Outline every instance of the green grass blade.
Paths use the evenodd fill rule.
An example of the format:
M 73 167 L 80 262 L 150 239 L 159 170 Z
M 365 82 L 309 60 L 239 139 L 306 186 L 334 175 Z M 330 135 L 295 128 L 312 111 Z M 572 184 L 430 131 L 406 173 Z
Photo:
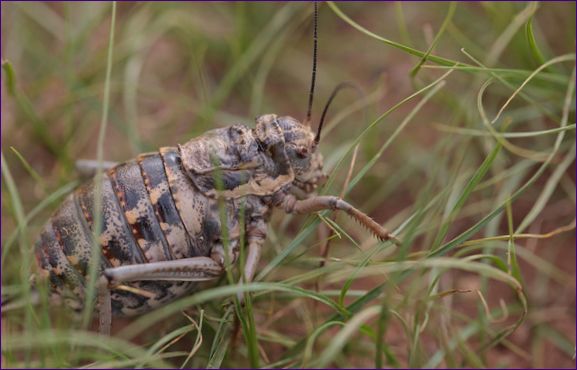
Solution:
M 529 19 L 534 15 L 538 8 L 538 2 L 529 2 L 526 7 L 513 17 L 505 29 L 492 45 L 487 55 L 485 65 L 492 66 L 495 64 L 511 42 L 517 32 L 526 22 Z
M 51 330 L 32 334 L 22 335 L 5 338 L 2 343 L 3 351 L 15 351 L 36 348 L 47 348 L 59 344 L 73 345 L 77 347 L 88 347 L 94 350 L 94 358 L 97 356 L 96 350 L 100 350 L 122 356 L 127 356 L 149 364 L 155 367 L 168 367 L 168 363 L 161 360 L 156 357 L 152 357 L 148 354 L 141 347 L 124 340 L 113 337 L 104 337 L 90 333 L 81 331 L 67 331 Z
M 431 44 L 423 56 L 420 60 L 412 69 L 410 73 L 410 77 L 415 77 L 418 73 L 422 66 L 427 60 L 429 56 L 436 46 L 440 40 L 448 24 L 451 22 L 457 6 L 457 2 L 453 1 L 449 3 L 449 8 L 441 26 L 435 36 Z
M 10 148 L 11 150 L 17 157 L 25 169 L 36 182 L 40 185 L 43 190 L 46 188 L 46 184 L 44 180 L 42 178 L 34 169 L 30 164 L 22 155 L 17 149 L 11 146 Z
M 567 154 L 555 169 L 551 175 L 547 180 L 542 192 L 540 193 L 533 206 L 521 222 L 515 231 L 515 233 L 522 233 L 528 226 L 532 224 L 541 213 L 547 204 L 554 192 L 556 188 L 560 183 L 562 177 L 566 175 L 568 168 L 575 162 L 576 148 L 574 144 Z
M 222 363 L 228 349 L 231 338 L 230 335 L 231 324 L 230 322 L 233 315 L 234 306 L 230 305 L 222 316 L 212 343 L 206 368 L 221 368 Z
M 57 201 L 62 197 L 71 192 L 78 184 L 77 180 L 67 184 L 58 189 L 54 192 L 46 197 L 35 207 L 26 215 L 25 220 L 25 226 L 29 223 L 43 210 Z M 21 229 L 19 224 L 16 229 L 11 233 L 4 243 L 2 247 L 2 265 L 4 265 L 6 256 L 8 255 L 11 248 L 19 234 Z
M 248 357 L 251 368 L 259 368 L 260 358 L 259 354 L 257 336 L 252 303 L 252 299 L 249 294 L 245 294 L 245 302 L 243 307 L 236 299 L 235 303 L 238 319 L 242 327 L 248 350 Z
M 16 95 L 15 77 L 15 73 L 11 63 L 7 60 L 3 59 L 1 63 L 2 63 L 2 68 L 6 76 L 5 84 L 6 88 L 7 91 L 10 96 L 15 97 Z
M 510 202 L 507 202 L 506 207 L 507 221 L 509 233 L 509 236 L 507 252 L 507 271 L 521 283 L 523 283 L 520 266 L 519 266 L 517 258 L 515 242 L 514 241 L 514 227 L 512 207 Z
M 414 45 L 414 42 L 412 41 L 410 33 L 407 26 L 406 18 L 404 14 L 403 7 L 403 2 L 395 2 L 395 12 L 397 23 L 398 23 L 399 33 L 403 44 L 410 45 Z
M 101 228 L 102 228 L 102 207 L 103 201 L 102 186 L 104 173 L 102 167 L 99 165 L 94 180 L 95 185 L 94 190 L 94 225 L 92 239 L 92 247 L 87 277 L 85 302 L 82 314 L 82 327 L 87 329 L 92 318 L 97 281 L 101 255 L 101 248 L 98 242 Z M 116 18 L 116 2 L 112 2 L 110 27 L 108 44 L 107 63 L 105 79 L 101 121 L 98 135 L 97 148 L 97 162 L 102 163 L 104 159 L 104 143 L 108 120 L 110 97 L 110 89 L 114 42 L 114 34 Z
M 340 306 L 324 295 L 308 290 L 279 283 L 267 283 L 257 282 L 243 285 L 224 286 L 201 291 L 189 297 L 184 298 L 164 307 L 163 310 L 159 310 L 151 312 L 136 319 L 119 333 L 119 336 L 123 338 L 133 338 L 144 331 L 149 326 L 183 309 L 194 305 L 221 298 L 232 296 L 239 293 L 250 292 L 271 292 L 276 291 L 289 293 L 295 296 L 308 298 L 319 302 L 327 306 L 343 315 L 347 315 L 346 309 Z
M 495 145 L 489 154 L 470 179 L 463 189 L 459 197 L 441 226 L 435 240 L 432 245 L 432 250 L 439 246 L 447 234 L 453 220 L 457 212 L 463 207 L 465 203 L 487 173 L 491 167 L 501 149 L 501 145 Z
M 524 132 L 511 132 L 497 133 L 497 135 L 506 138 L 527 138 L 559 133 L 559 132 L 564 131 L 574 131 L 576 127 L 575 123 L 562 127 L 544 130 L 540 130 Z M 454 133 L 462 135 L 473 136 L 494 136 L 489 132 L 473 129 L 461 128 L 449 126 L 441 125 L 435 125 L 438 129 L 444 132 Z
M 27 118 L 26 121 L 30 123 L 34 135 L 42 144 L 45 148 L 55 155 L 64 163 L 69 163 L 70 161 L 65 151 L 61 150 L 64 149 L 53 140 L 47 127 L 47 123 L 43 120 L 26 94 L 18 89 L 16 86 L 16 81 L 15 72 L 10 62 L 6 60 L 2 60 L 2 68 L 6 76 L 6 80 L 5 84 L 10 96 L 13 97 L 23 115 Z
M 540 178 L 558 151 L 565 136 L 566 131 L 562 131 L 557 135 L 553 149 L 548 157 L 531 177 L 517 190 L 516 190 L 506 202 L 502 203 L 479 221 L 457 237 L 428 254 L 429 257 L 439 256 L 444 254 L 461 244 L 468 239 L 482 228 L 492 219 L 498 215 L 503 211 L 507 201 L 512 202 L 522 194 L 534 183 Z M 563 115 L 561 122 L 561 127 L 566 127 L 573 96 L 575 89 L 575 78 L 569 80 L 567 91 L 564 104 Z M 575 68 L 572 75 L 575 76 Z
M 351 26 L 364 34 L 385 44 L 403 51 L 411 55 L 424 58 L 426 55 L 428 60 L 441 65 L 448 66 L 468 66 L 468 64 L 459 62 L 445 58 L 430 54 L 427 56 L 427 53 L 380 36 L 366 29 L 354 21 L 341 11 L 339 7 L 334 2 L 330 1 L 326 3 L 336 15 Z
M 541 65 L 545 63 L 545 59 L 542 53 L 537 44 L 533 30 L 533 25 L 534 15 L 525 23 L 525 34 L 530 51 L 537 64 Z
M 324 323 L 316 328 L 307 338 L 302 358 L 301 368 L 307 368 L 313 356 L 313 350 L 314 344 L 318 336 L 322 334 L 326 330 L 331 327 L 336 326 L 344 326 L 344 323 L 336 321 L 337 322 L 328 322 Z
M 252 64 L 256 62 L 258 58 L 272 41 L 281 32 L 286 32 L 287 24 L 295 19 L 295 16 L 301 7 L 298 5 L 288 3 L 280 10 L 277 13 L 263 29 L 257 38 L 253 41 L 251 45 L 222 79 L 216 91 L 213 92 L 211 100 L 202 109 L 197 115 L 206 122 L 211 122 L 215 112 L 224 102 L 227 97 L 231 92 L 237 82 L 248 70 Z
M 0 152 L 1 164 L 1 169 L 4 182 L 5 182 L 19 230 L 19 243 L 21 259 L 20 277 L 22 284 L 23 299 L 30 302 L 31 287 L 28 283 L 31 273 L 31 266 L 30 262 L 32 259 L 33 253 L 28 236 L 27 224 L 19 192 L 13 178 L 7 163 L 5 160 L 3 152 Z M 32 317 L 33 313 L 31 305 L 27 305 L 25 311 L 24 327 L 29 330 L 32 328 Z M 27 365 L 30 359 L 31 353 L 31 347 L 26 347 L 25 357 Z M 3 351 L 6 349 L 4 341 L 2 344 Z
M 344 326 L 329 344 L 321 353 L 317 361 L 315 361 L 313 366 L 317 368 L 326 368 L 340 353 L 345 344 L 347 343 L 360 327 L 364 323 L 380 313 L 381 307 L 377 306 L 370 306 L 352 317 Z
M 423 98 L 398 126 L 395 130 L 387 139 L 384 144 L 380 147 L 378 152 L 371 159 L 357 174 L 350 182 L 347 191 L 348 192 L 354 188 L 379 159 L 385 151 L 414 117 L 422 108 L 445 84 L 445 80 L 437 80 L 438 82 L 427 92 Z M 378 121 L 382 116 L 377 119 Z

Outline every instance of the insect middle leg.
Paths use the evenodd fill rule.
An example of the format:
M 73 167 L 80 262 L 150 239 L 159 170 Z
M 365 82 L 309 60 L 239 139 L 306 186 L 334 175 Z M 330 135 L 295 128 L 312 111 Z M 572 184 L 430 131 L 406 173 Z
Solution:
M 252 282 L 260 259 L 262 247 L 266 239 L 267 226 L 264 220 L 260 217 L 253 220 L 247 225 L 247 237 L 248 249 L 244 266 L 243 276 L 241 276 L 240 283 L 245 282 L 249 283 Z M 241 304 L 244 303 L 244 293 L 238 292 L 237 297 Z
M 161 280 L 170 281 L 205 281 L 215 279 L 222 275 L 224 271 L 224 267 L 220 263 L 209 257 L 194 257 L 169 261 L 153 262 L 144 264 L 128 265 L 105 269 L 98 283 L 99 327 L 100 334 L 109 334 L 111 325 L 111 295 L 110 290 L 116 286 L 127 282 L 148 280 L 157 281 Z

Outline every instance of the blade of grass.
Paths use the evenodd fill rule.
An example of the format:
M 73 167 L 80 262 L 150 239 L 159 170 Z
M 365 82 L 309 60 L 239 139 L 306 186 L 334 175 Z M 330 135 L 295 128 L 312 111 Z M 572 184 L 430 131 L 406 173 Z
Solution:
M 536 75 L 549 66 L 560 63 L 571 61 L 575 61 L 576 57 L 575 54 L 567 54 L 552 59 L 547 62 L 543 64 L 530 74 L 526 79 L 514 92 L 509 98 L 503 105 L 495 117 L 491 122 L 492 125 L 498 120 L 503 112 L 510 103 L 521 91 L 534 77 Z M 573 77 L 574 80 L 574 74 Z
M 3 152 L 0 152 L 1 164 L 1 169 L 4 182 L 5 182 L 19 231 L 19 248 L 21 257 L 20 264 L 20 281 L 23 283 L 21 287 L 24 301 L 30 301 L 31 287 L 28 283 L 31 273 L 31 266 L 30 262 L 33 255 L 29 240 L 26 220 L 20 196 L 15 182 L 10 171 L 9 167 L 4 158 Z M 25 310 L 24 327 L 27 331 L 32 329 L 32 318 L 33 316 L 32 305 L 26 305 Z M 25 347 L 25 365 L 28 366 L 31 356 L 31 347 Z M 2 345 L 3 351 L 7 349 L 3 341 Z
M 341 11 L 339 7 L 333 1 L 328 1 L 327 4 L 336 15 L 351 26 L 359 31 L 372 38 L 382 42 L 385 44 L 403 51 L 411 55 L 416 56 L 421 58 L 425 57 L 426 53 L 413 48 L 380 36 L 366 29 L 355 22 Z M 459 62 L 431 54 L 427 56 L 428 60 L 441 65 L 448 66 L 468 66 L 468 64 Z
M 503 211 L 506 203 L 502 203 L 482 219 L 457 237 L 433 251 L 429 252 L 429 257 L 438 256 L 442 255 L 446 253 L 467 240 L 478 231 L 492 219 Z M 536 180 L 540 178 L 558 151 L 565 136 L 566 131 L 560 131 L 556 138 L 553 149 L 546 160 L 542 163 L 535 173 L 518 189 L 514 192 L 508 200 L 512 202 L 528 189 Z M 561 121 L 561 127 L 566 127 L 573 96 L 575 89 L 575 80 L 570 78 L 568 85 L 564 103 L 563 114 Z M 575 74 L 575 68 L 573 74 Z
M 147 349 L 147 357 L 152 357 L 162 355 L 165 349 L 173 344 L 187 334 L 195 330 L 200 333 L 201 329 L 198 324 L 193 322 L 192 324 L 183 326 L 176 329 L 160 338 L 160 339 Z M 146 362 L 141 362 L 136 368 L 144 367 L 146 364 Z
M 188 315 L 184 314 L 192 323 L 196 327 L 197 335 L 193 345 L 188 354 L 188 355 L 181 365 L 180 368 L 182 369 L 186 367 L 188 363 L 193 357 L 201 347 L 203 342 L 203 335 L 202 331 L 204 319 L 204 310 L 201 310 L 199 320 L 200 324 L 198 324 Z
M 505 271 L 481 262 L 477 262 L 471 259 L 457 259 L 450 257 L 435 257 L 430 259 L 383 262 L 376 262 L 367 267 L 361 272 L 360 276 L 365 276 L 384 275 L 399 271 L 411 270 L 413 271 L 420 270 L 441 269 L 445 270 L 454 269 L 471 272 L 480 275 L 486 276 L 492 279 L 500 281 L 506 284 L 516 291 L 522 291 L 522 286 L 519 281 Z M 337 281 L 350 273 L 354 269 L 351 267 L 344 267 L 332 273 L 327 277 L 327 281 Z M 484 254 L 479 256 L 473 256 L 478 259 L 484 258 Z
M 547 180 L 542 192 L 540 193 L 533 206 L 519 225 L 515 231 L 515 233 L 521 233 L 529 226 L 530 226 L 541 213 L 547 204 L 560 182 L 562 177 L 566 175 L 567 169 L 575 162 L 576 148 L 574 144 L 572 147 Z
M 350 183 L 345 194 L 351 191 L 375 164 L 385 151 L 420 110 L 439 90 L 445 86 L 445 80 L 437 80 L 438 82 L 425 95 L 421 101 L 409 113 L 397 127 L 393 133 L 388 137 L 384 144 L 380 147 L 378 151 L 357 174 L 350 182 Z M 447 75 L 446 73 L 443 77 Z
M 25 216 L 25 224 L 27 225 L 42 211 L 46 208 L 54 203 L 58 200 L 63 196 L 69 193 L 78 185 L 78 181 L 74 181 L 63 186 L 45 198 Z M 2 265 L 4 265 L 6 256 L 7 257 L 12 246 L 19 234 L 20 230 L 20 226 L 17 226 L 15 230 L 11 233 L 4 243 L 2 247 Z
M 526 138 L 546 135 L 558 133 L 561 131 L 572 131 L 576 129 L 576 124 L 575 123 L 562 127 L 552 129 L 521 132 L 510 132 L 496 133 L 500 136 L 504 138 Z M 475 136 L 494 136 L 489 132 L 473 129 L 455 127 L 439 124 L 434 124 L 437 129 L 444 132 L 453 133 L 462 135 Z
M 361 141 L 363 137 L 367 135 L 372 129 L 389 115 L 408 102 L 421 94 L 426 92 L 430 89 L 434 89 L 439 84 L 445 80 L 453 71 L 449 70 L 439 78 L 405 98 L 385 111 L 360 133 L 350 145 L 347 151 L 340 159 L 334 167 L 333 172 L 322 189 L 327 189 L 334 181 L 336 170 L 344 161 L 347 155 L 353 151 L 355 146 Z M 361 173 L 363 170 L 360 171 L 350 183 L 345 195 L 349 193 L 356 184 L 362 177 Z M 368 170 L 366 166 L 362 168 Z
M 525 24 L 525 34 L 530 51 L 537 64 L 541 65 L 545 63 L 545 59 L 537 44 L 533 30 L 534 15 L 533 14 Z
M 213 92 L 211 100 L 205 104 L 197 115 L 206 122 L 210 122 L 215 112 L 231 92 L 238 80 L 247 72 L 250 67 L 258 58 L 272 41 L 274 38 L 278 37 L 279 32 L 286 32 L 287 24 L 295 19 L 295 15 L 302 7 L 289 3 L 279 10 L 266 26 L 263 29 L 257 37 L 238 60 L 224 76 L 217 89 Z
M 466 184 L 457 200 L 451 210 L 445 218 L 438 232 L 434 242 L 432 243 L 431 248 L 433 250 L 438 247 L 446 236 L 451 225 L 457 213 L 464 205 L 467 200 L 478 185 L 488 172 L 500 151 L 501 147 L 497 143 L 486 158 Z
M 123 338 L 133 338 L 154 323 L 159 321 L 183 309 L 191 306 L 220 298 L 231 296 L 238 293 L 251 292 L 271 292 L 275 291 L 282 292 L 286 292 L 296 296 L 308 298 L 322 303 L 328 306 L 333 310 L 338 312 L 342 315 L 346 315 L 346 310 L 327 297 L 313 291 L 278 283 L 267 283 L 260 282 L 242 285 L 224 286 L 200 291 L 192 296 L 184 298 L 164 307 L 163 310 L 159 310 L 151 312 L 136 319 L 130 324 L 125 327 L 118 335 Z
M 455 66 L 433 65 L 427 64 L 422 66 L 422 68 L 429 69 L 438 69 L 442 70 L 449 69 L 455 69 L 456 71 L 460 71 L 473 73 L 482 72 L 499 75 L 502 79 L 509 78 L 514 78 L 515 80 L 523 78 L 524 79 L 531 74 L 534 70 L 527 70 L 507 68 L 499 68 L 482 66 L 459 65 Z M 535 77 L 538 81 L 553 83 L 557 85 L 566 85 L 566 75 L 544 71 L 541 74 Z
M 521 270 L 518 263 L 515 244 L 514 239 L 514 227 L 512 207 L 510 202 L 507 202 L 506 207 L 507 222 L 509 234 L 509 239 L 507 242 L 507 271 L 515 278 L 524 285 L 521 273 Z
M 13 4 L 18 6 L 22 13 L 29 17 L 59 41 L 62 42 L 65 34 L 64 29 L 64 20 L 60 15 L 60 14 L 47 4 L 41 3 L 30 4 L 17 2 Z
M 235 304 L 237 315 L 242 327 L 248 349 L 248 357 L 251 368 L 259 368 L 260 357 L 259 354 L 257 336 L 252 304 L 252 300 L 248 294 L 245 294 L 244 308 L 236 299 Z
M 206 368 L 221 368 L 222 363 L 228 349 L 231 338 L 229 334 L 230 332 L 230 319 L 234 311 L 235 307 L 230 305 L 222 316 L 209 353 L 209 357 Z
M 98 166 L 94 180 L 95 185 L 94 190 L 94 206 L 93 215 L 94 223 L 90 261 L 88 268 L 87 285 L 84 307 L 82 314 L 82 328 L 88 328 L 93 314 L 94 301 L 100 263 L 101 252 L 101 248 L 98 242 L 102 226 L 102 206 L 103 202 L 102 195 L 103 171 L 102 166 Z M 104 159 L 104 143 L 108 119 L 110 99 L 110 93 L 111 77 L 114 43 L 114 36 L 116 17 L 116 1 L 111 3 L 111 18 L 109 34 L 106 72 L 104 86 L 104 90 L 101 121 L 98 136 L 96 161 L 101 164 Z
M 536 107 L 544 114 L 548 117 L 554 121 L 560 121 L 559 117 L 546 106 L 544 106 L 540 100 L 537 100 L 529 96 L 525 92 L 520 91 L 519 95 L 527 102 Z M 512 84 L 507 81 L 501 76 L 498 74 L 488 70 L 492 77 L 496 78 L 498 80 L 505 86 L 510 89 L 514 91 L 516 90 Z M 461 48 L 461 52 L 472 60 L 479 66 L 483 68 L 487 67 L 484 65 L 471 55 L 465 50 Z M 571 56 L 571 54 L 566 54 L 568 55 L 561 56 L 555 59 Z M 572 54 L 574 60 L 575 58 L 575 54 Z M 536 73 L 533 70 L 532 74 Z
M 444 85 L 444 80 L 440 80 L 431 90 L 427 92 L 423 98 L 411 111 L 388 138 L 378 151 L 357 174 L 352 180 L 347 188 L 347 192 L 351 190 L 363 177 L 382 155 L 385 150 L 421 109 Z M 353 273 L 347 281 L 346 280 L 341 291 L 340 302 L 342 305 L 343 300 L 355 277 L 355 273 Z M 359 265 L 357 271 L 364 267 L 369 261 L 369 259 L 365 259 L 365 261 Z
M 517 31 L 534 15 L 538 8 L 538 2 L 529 2 L 526 7 L 513 17 L 506 28 L 496 40 L 488 52 L 485 64 L 489 66 L 496 64 L 499 58 L 510 43 Z
M 451 22 L 456 9 L 457 3 L 453 1 L 449 3 L 449 8 L 441 26 L 435 36 L 431 44 L 423 56 L 420 60 L 412 69 L 410 73 L 410 77 L 415 77 L 418 73 L 421 67 L 427 60 L 429 56 L 434 49 L 438 43 L 446 28 L 449 23 Z
M 42 119 L 35 109 L 33 104 L 25 93 L 16 87 L 16 80 L 14 70 L 10 62 L 6 60 L 2 60 L 2 68 L 6 76 L 6 85 L 9 96 L 13 97 L 20 110 L 27 119 L 25 121 L 30 123 L 34 135 L 39 141 L 49 152 L 53 154 L 65 165 L 71 164 L 70 159 L 65 151 L 63 151 L 61 146 L 56 143 L 52 138 L 47 127 L 47 123 Z
M 38 174 L 30 164 L 22 155 L 17 149 L 12 146 L 10 146 L 11 151 L 15 154 L 20 161 L 22 165 L 25 169 L 35 181 L 35 182 L 39 184 L 44 192 L 46 188 L 46 184 L 42 177 Z
M 362 324 L 379 314 L 381 310 L 381 306 L 370 306 L 352 317 L 350 321 L 346 323 L 334 338 L 323 351 L 320 355 L 317 361 L 313 362 L 310 366 L 318 368 L 325 368 L 334 360 L 336 356 L 340 354 L 341 350 L 356 332 Z
M 61 344 L 74 345 L 78 347 L 88 347 L 95 350 L 97 349 L 121 356 L 126 356 L 142 360 L 156 367 L 168 367 L 167 363 L 157 358 L 151 357 L 139 346 L 118 338 L 112 337 L 105 337 L 91 333 L 79 331 L 74 331 L 51 330 L 32 333 L 27 333 L 20 335 L 3 338 L 2 346 L 4 350 L 16 351 L 37 348 L 39 349 Z
M 410 34 L 408 30 L 407 23 L 404 15 L 403 6 L 403 2 L 395 2 L 395 18 L 397 21 L 400 36 L 403 44 L 414 45 L 414 43 L 411 38 Z
M 333 326 L 344 326 L 344 323 L 336 321 L 338 322 L 327 322 L 321 325 L 315 329 L 312 333 L 308 335 L 305 347 L 302 358 L 302 362 L 300 366 L 302 368 L 307 368 L 311 359 L 313 355 L 313 348 L 316 340 L 318 336 L 322 334 L 324 331 Z

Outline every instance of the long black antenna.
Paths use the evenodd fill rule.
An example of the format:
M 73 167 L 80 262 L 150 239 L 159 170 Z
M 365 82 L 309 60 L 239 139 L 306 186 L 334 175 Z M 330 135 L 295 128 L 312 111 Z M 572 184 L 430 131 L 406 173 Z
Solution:
M 355 84 L 351 82 L 343 82 L 338 84 L 333 91 L 330 96 L 323 110 L 315 139 L 315 143 L 319 144 L 321 132 L 326 114 L 330 105 L 336 96 L 339 91 L 345 88 L 354 88 L 358 92 L 361 97 L 363 94 L 362 90 Z
M 314 94 L 316 77 L 317 61 L 317 55 L 318 35 L 317 31 L 318 25 L 318 5 L 316 1 L 314 3 L 314 20 L 313 26 L 314 30 L 313 39 L 313 64 L 311 82 L 310 90 L 309 94 L 308 107 L 305 123 L 309 125 L 311 124 L 311 120 L 313 100 Z

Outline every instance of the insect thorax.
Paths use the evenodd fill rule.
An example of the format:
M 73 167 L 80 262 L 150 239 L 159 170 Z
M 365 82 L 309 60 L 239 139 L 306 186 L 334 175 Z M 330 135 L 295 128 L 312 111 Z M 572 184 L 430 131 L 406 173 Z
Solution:
M 243 125 L 235 125 L 210 131 L 179 146 L 184 167 L 191 179 L 200 190 L 208 196 L 214 197 L 218 195 L 227 198 L 237 198 L 250 195 L 261 196 L 268 196 L 287 188 L 291 185 L 296 185 L 306 191 L 310 191 L 322 176 L 322 157 L 316 150 L 314 135 L 309 127 L 288 116 L 278 117 L 272 113 L 256 118 L 256 127 L 252 129 Z

